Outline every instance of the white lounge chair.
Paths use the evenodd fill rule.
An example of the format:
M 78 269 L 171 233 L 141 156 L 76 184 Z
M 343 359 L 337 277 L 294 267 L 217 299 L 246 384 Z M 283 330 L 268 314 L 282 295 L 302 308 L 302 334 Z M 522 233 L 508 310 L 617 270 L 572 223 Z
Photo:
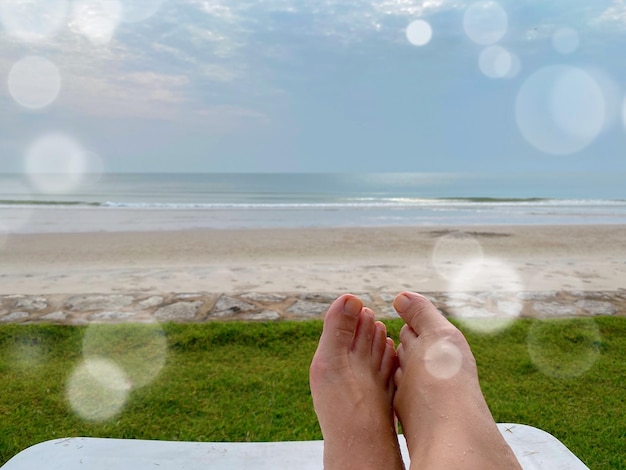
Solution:
M 239 469 L 262 470 L 292 469 L 297 470 L 322 470 L 323 441 L 261 442 L 230 443 L 214 442 L 184 442 L 74 437 L 51 440 L 32 446 L 19 453 L 2 466 L 2 470 L 188 470 L 235 470 Z M 497 426 L 513 450 L 524 470 L 590 470 L 573 453 L 551 434 L 530 426 L 519 424 L 501 423 Z M 409 461 L 405 440 L 401 438 L 402 452 L 407 465 Z

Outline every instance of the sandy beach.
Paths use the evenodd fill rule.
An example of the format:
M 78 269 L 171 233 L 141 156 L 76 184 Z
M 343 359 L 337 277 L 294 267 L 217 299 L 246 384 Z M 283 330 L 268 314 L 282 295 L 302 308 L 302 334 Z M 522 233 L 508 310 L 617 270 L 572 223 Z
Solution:
M 608 291 L 626 288 L 626 227 L 618 225 L 584 226 L 411 227 L 381 228 L 205 230 L 135 232 L 43 234 L 24 234 L 8 236 L 0 253 L 1 272 L 0 295 L 25 294 L 29 295 L 142 292 L 148 293 L 181 292 L 239 293 L 244 292 L 396 292 L 406 289 L 430 292 L 507 289 L 508 284 L 521 291 L 570 290 Z M 480 267 L 467 269 L 467 263 L 478 263 Z
M 0 254 L 0 322 L 56 322 L 76 324 L 99 322 L 250 320 L 308 319 L 321 317 L 335 297 L 348 291 L 359 295 L 382 318 L 395 316 L 391 303 L 397 293 L 407 289 L 427 294 L 444 313 L 461 317 L 555 317 L 586 315 L 626 315 L 626 227 L 616 225 L 594 226 L 524 226 L 207 230 L 23 234 L 8 237 Z

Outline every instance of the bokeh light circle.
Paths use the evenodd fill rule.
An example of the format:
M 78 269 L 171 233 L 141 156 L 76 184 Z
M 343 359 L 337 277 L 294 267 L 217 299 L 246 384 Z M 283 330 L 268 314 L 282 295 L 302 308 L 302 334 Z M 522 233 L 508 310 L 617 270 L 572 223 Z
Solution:
M 155 14 L 161 7 L 165 0 L 125 0 L 122 4 L 123 9 L 121 17 L 122 21 L 132 23 L 146 20 Z
M 107 420 L 119 414 L 126 402 L 129 390 L 128 379 L 122 369 L 113 362 L 102 358 L 91 358 L 81 363 L 73 372 L 67 384 L 66 391 L 66 396 L 74 412 L 84 419 L 99 422 Z
M 84 175 L 88 170 L 85 151 L 75 140 L 64 134 L 58 133 L 51 133 L 43 136 L 36 140 L 28 149 L 25 159 L 25 170 L 32 186 L 38 191 L 45 193 L 68 193 L 75 189 L 81 182 Z
M 511 59 L 511 66 L 505 78 L 510 79 L 514 78 L 520 74 L 522 67 L 521 59 L 517 54 L 510 51 L 508 51 Z
M 406 34 L 408 41 L 412 44 L 416 46 L 423 46 L 429 43 L 432 37 L 432 29 L 429 23 L 423 20 L 415 20 L 409 24 L 406 30 Z
M 143 324 L 93 324 L 88 327 L 83 338 L 83 356 L 88 360 L 94 358 L 105 358 L 114 363 L 123 370 L 129 381 L 129 385 L 134 389 L 145 386 L 153 381 L 161 371 L 165 364 L 167 352 L 167 345 L 165 334 L 158 322 Z
M 543 374 L 556 379 L 571 379 L 582 375 L 592 367 L 600 356 L 602 340 L 600 332 L 596 323 L 592 318 L 581 317 L 573 319 L 551 319 L 534 321 L 529 330 L 527 340 L 527 345 L 531 361 L 537 368 Z
M 577 50 L 580 42 L 578 33 L 575 29 L 568 27 L 562 27 L 555 31 L 552 37 L 552 45 L 556 51 L 562 54 L 571 54 Z
M 449 281 L 454 278 L 460 269 L 468 269 L 468 265 L 480 270 L 480 263 L 484 256 L 482 247 L 479 241 L 471 235 L 464 232 L 452 232 L 438 238 L 435 244 L 432 254 L 432 263 L 438 274 Z
M 518 127 L 527 141 L 536 148 L 548 154 L 563 155 L 574 153 L 586 147 L 597 137 L 604 127 L 606 119 L 606 108 L 604 94 L 597 82 L 590 74 L 579 68 L 562 65 L 545 67 L 531 75 L 523 84 L 517 96 L 515 110 Z
M 502 47 L 497 45 L 495 46 L 489 46 L 482 51 L 479 57 L 479 68 L 484 75 L 490 78 L 503 78 L 509 75 L 513 66 L 513 58 L 509 51 Z
M 15 63 L 8 74 L 8 85 L 9 91 L 14 100 L 24 107 L 32 109 L 39 109 L 49 105 L 56 99 L 61 88 L 61 76 L 59 70 L 54 63 L 47 59 L 39 56 L 28 56 Z
M 428 372 L 434 377 L 445 380 L 452 378 L 457 375 L 461 368 L 463 360 L 463 356 L 459 348 L 452 342 L 446 339 L 442 339 L 429 346 L 424 355 L 425 366 Z
M 118 0 L 82 0 L 74 3 L 71 28 L 87 37 L 94 45 L 103 45 L 109 43 L 112 39 L 117 28 L 122 18 L 123 10 L 123 4 Z
M 504 9 L 496 1 L 482 1 L 474 3 L 467 8 L 464 14 L 463 21 L 464 30 L 467 36 L 474 42 L 481 45 L 492 45 L 499 41 L 505 34 L 508 26 L 508 17 Z
M 66 19 L 68 10 L 68 0 L 2 0 L 0 3 L 0 22 L 9 34 L 23 41 L 39 41 L 47 38 L 55 34 L 63 25 Z
M 585 72 L 591 76 L 600 88 L 604 97 L 604 102 L 606 110 L 603 131 L 605 131 L 618 120 L 621 112 L 621 105 L 623 94 L 621 87 L 617 80 L 604 69 L 592 66 L 585 68 Z
M 449 296 L 452 301 L 447 305 L 449 313 L 469 329 L 481 333 L 495 333 L 508 327 L 521 313 L 524 305 L 520 295 L 524 290 L 524 285 L 518 272 L 508 264 L 496 258 L 485 257 L 466 262 L 449 283 L 448 288 Z M 478 302 L 478 298 L 475 293 L 481 293 L 482 297 Z

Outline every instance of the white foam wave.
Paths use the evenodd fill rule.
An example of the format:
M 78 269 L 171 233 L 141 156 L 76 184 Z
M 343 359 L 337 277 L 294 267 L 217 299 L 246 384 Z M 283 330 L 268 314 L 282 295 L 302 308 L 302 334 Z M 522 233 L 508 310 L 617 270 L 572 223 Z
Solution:
M 479 201 L 456 199 L 452 200 L 428 199 L 393 198 L 383 200 L 368 198 L 361 199 L 342 202 L 266 202 L 262 203 L 244 202 L 221 203 L 137 202 L 121 202 L 107 201 L 101 204 L 103 207 L 145 209 L 201 209 L 224 210 L 249 209 L 256 210 L 305 209 L 330 210 L 337 209 L 404 208 L 431 208 L 435 210 L 474 209 L 479 210 L 493 208 L 507 208 L 536 207 L 541 208 L 574 206 L 575 207 L 626 207 L 626 200 L 555 200 Z

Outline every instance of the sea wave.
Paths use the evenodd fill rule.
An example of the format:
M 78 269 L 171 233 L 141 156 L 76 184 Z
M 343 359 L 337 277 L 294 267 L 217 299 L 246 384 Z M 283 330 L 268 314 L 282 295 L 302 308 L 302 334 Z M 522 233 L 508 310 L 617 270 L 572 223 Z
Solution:
M 558 199 L 529 198 L 523 199 L 469 198 L 438 198 L 434 199 L 398 198 L 379 199 L 375 198 L 359 198 L 342 201 L 326 202 L 245 202 L 177 203 L 167 202 L 116 202 L 108 201 L 100 204 L 104 207 L 154 209 L 199 209 L 232 210 L 242 209 L 246 210 L 281 209 L 344 209 L 417 208 L 443 209 L 448 208 L 459 209 L 463 208 L 514 207 L 597 207 L 626 207 L 626 200 L 606 200 Z
M 73 200 L 12 200 L 0 200 L 0 207 L 29 206 L 55 206 L 119 208 L 138 209 L 199 210 L 311 210 L 369 209 L 403 209 L 420 208 L 437 210 L 456 209 L 516 208 L 538 208 L 545 209 L 551 207 L 557 208 L 574 207 L 600 208 L 604 207 L 619 208 L 626 208 L 626 200 L 612 199 L 559 199 L 537 198 L 492 198 L 482 197 L 460 198 L 419 198 L 393 197 L 387 198 L 361 197 L 330 201 L 291 201 L 257 202 L 246 201 L 232 202 L 173 202 L 151 201 L 106 201 L 100 202 Z
M 32 199 L 20 199 L 16 200 L 10 199 L 12 200 L 0 200 L 0 207 L 23 206 L 94 206 L 92 207 L 102 206 L 103 204 L 99 202 L 92 202 L 68 200 L 46 200 L 40 199 L 36 200 Z

